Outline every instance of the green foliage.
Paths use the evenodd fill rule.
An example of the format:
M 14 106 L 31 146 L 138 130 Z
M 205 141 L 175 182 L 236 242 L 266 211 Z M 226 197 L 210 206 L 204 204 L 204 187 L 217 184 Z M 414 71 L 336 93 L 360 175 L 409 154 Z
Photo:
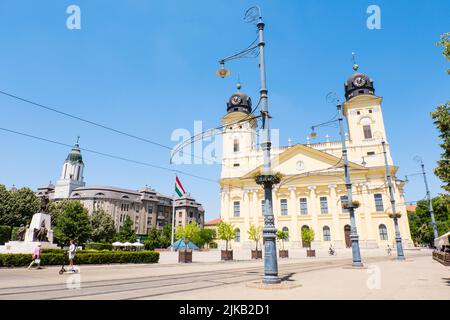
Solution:
M 41 201 L 30 188 L 22 188 L 15 191 L 8 191 L 4 185 L 0 185 L 0 225 L 16 226 L 20 226 L 20 224 L 26 224 L 30 223 L 32 215 L 39 211 Z
M 16 227 L 12 227 L 11 235 L 11 239 L 9 240 L 13 241 L 17 241 L 18 237 L 18 235 L 19 227 L 14 226 Z
M 101 209 L 94 212 L 90 218 L 92 227 L 91 241 L 95 242 L 99 242 L 106 243 L 113 242 L 116 235 L 116 230 L 114 221 L 110 214 Z
M 0 225 L 0 245 L 2 245 L 7 242 L 11 239 L 11 232 L 12 228 L 9 226 L 4 225 Z
M 409 212 L 408 215 L 411 234 L 414 243 L 418 245 L 433 245 L 434 241 L 434 237 L 428 202 L 425 200 L 421 200 L 417 202 L 417 207 L 415 212 Z M 432 199 L 432 205 L 437 227 L 438 234 L 442 235 L 450 230 L 450 196 L 442 194 Z
M 93 242 L 89 242 L 85 244 L 85 250 L 112 250 L 113 247 L 111 243 L 105 243 Z
M 119 229 L 119 231 L 116 236 L 116 240 L 120 242 L 132 242 L 130 243 L 136 242 L 137 238 L 134 230 L 133 229 L 133 223 L 130 217 L 127 215 L 123 224 Z
M 159 260 L 159 253 L 152 251 L 123 252 L 121 251 L 107 251 L 97 252 L 77 252 L 75 257 L 76 263 L 81 265 L 86 264 L 98 264 L 121 263 L 157 263 Z M 32 260 L 31 254 L 0 254 L 0 267 L 16 267 L 29 265 Z M 41 265 L 62 265 L 63 263 L 67 263 L 67 254 L 61 253 L 41 253 Z
M 314 229 L 309 228 L 305 228 L 301 230 L 301 237 L 303 242 L 309 244 L 309 248 L 311 249 L 311 242 L 314 240 L 315 234 L 313 230 Z
M 288 239 L 289 237 L 289 233 L 286 231 L 281 230 L 277 230 L 277 231 L 276 235 L 278 240 L 281 240 L 282 244 L 283 247 L 282 247 L 284 251 L 284 241 Z
M 159 230 L 155 227 L 152 228 L 148 230 L 148 236 L 146 240 L 145 240 L 143 244 L 144 244 L 146 250 L 152 250 L 156 248 L 168 248 L 171 244 L 171 236 L 172 234 L 171 225 L 167 224 L 168 225 L 164 225 L 163 229 Z
M 437 42 L 437 45 L 442 47 L 443 51 L 442 50 L 442 54 L 449 62 L 450 60 L 450 32 L 448 32 L 443 34 L 440 36 L 440 40 L 441 41 Z M 449 70 L 448 68 L 447 73 L 450 74 L 450 69 Z
M 79 201 L 70 201 L 65 203 L 56 219 L 54 227 L 54 233 L 60 245 L 68 245 L 70 240 L 74 240 L 78 244 L 84 244 L 91 236 L 92 229 L 91 222 L 88 215 L 88 212 Z
M 215 230 L 205 228 L 207 229 L 201 229 L 198 234 L 196 238 L 193 241 L 197 246 L 202 247 L 206 244 L 209 248 L 209 244 L 213 241 L 216 236 L 216 234 Z
M 228 242 L 234 239 L 235 239 L 236 234 L 236 230 L 234 226 L 230 223 L 227 223 L 223 221 L 222 221 L 218 224 L 217 235 L 218 239 L 220 240 L 224 240 L 226 243 L 226 251 L 228 251 Z
M 262 237 L 262 233 L 263 229 L 260 225 L 260 227 L 257 227 L 253 225 L 252 224 L 247 232 L 250 240 L 255 241 L 256 246 L 256 250 L 258 250 L 258 245 Z
M 443 153 L 441 153 L 441 159 L 437 162 L 438 166 L 435 168 L 434 173 L 445 183 L 442 187 L 445 191 L 450 191 L 450 101 L 447 101 L 446 103 L 437 107 L 436 111 L 432 112 L 431 115 L 434 121 L 436 127 L 440 132 L 439 136 L 441 140 L 440 146 L 443 150 Z
M 190 241 L 194 242 L 194 240 L 198 239 L 200 229 L 197 223 L 195 222 L 191 222 L 184 227 L 178 226 L 175 232 L 175 237 L 178 239 L 183 239 L 187 242 Z
M 216 249 L 218 248 L 218 244 L 217 243 L 213 241 L 214 242 L 209 243 L 208 246 L 210 249 Z

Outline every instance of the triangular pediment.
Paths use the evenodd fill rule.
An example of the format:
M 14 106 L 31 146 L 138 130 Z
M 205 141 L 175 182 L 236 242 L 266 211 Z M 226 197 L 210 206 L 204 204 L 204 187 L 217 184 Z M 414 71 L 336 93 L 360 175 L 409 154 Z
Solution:
M 340 158 L 328 153 L 300 144 L 294 146 L 279 154 L 272 157 L 272 172 L 280 172 L 284 175 L 296 175 L 304 173 L 312 174 L 315 172 L 322 172 L 338 170 L 343 167 L 343 160 Z M 242 177 L 247 178 L 253 177 L 256 174 L 260 173 L 262 169 L 262 164 Z M 357 170 L 365 170 L 368 168 L 352 162 L 349 162 L 350 169 Z

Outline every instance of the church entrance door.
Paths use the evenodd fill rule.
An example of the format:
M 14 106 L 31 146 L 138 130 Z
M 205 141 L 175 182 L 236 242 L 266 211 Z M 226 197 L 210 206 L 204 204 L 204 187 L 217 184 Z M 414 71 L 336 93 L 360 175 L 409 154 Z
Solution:
M 350 240 L 351 227 L 349 225 L 345 225 L 344 229 L 345 239 L 345 244 L 347 248 L 350 248 L 351 246 L 351 238 Z

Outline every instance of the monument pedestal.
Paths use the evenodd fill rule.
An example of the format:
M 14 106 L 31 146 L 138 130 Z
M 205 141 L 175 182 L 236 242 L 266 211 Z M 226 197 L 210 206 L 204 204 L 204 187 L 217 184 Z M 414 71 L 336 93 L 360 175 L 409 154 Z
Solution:
M 7 242 L 4 246 L 0 246 L 0 253 L 22 253 L 31 254 L 38 244 L 41 244 L 41 249 L 54 248 L 58 248 L 58 246 L 53 243 L 53 232 L 51 229 L 51 219 L 50 215 L 46 213 L 41 212 L 33 215 L 32 220 L 29 227 L 25 232 L 24 241 L 13 241 Z M 35 237 L 35 229 L 40 230 L 46 231 L 47 241 L 38 241 Z
M 41 244 L 41 248 L 44 249 L 57 249 L 58 247 L 57 245 L 49 242 L 35 242 L 15 241 L 11 241 L 2 246 L 0 246 L 0 253 L 18 253 L 31 254 L 38 244 Z

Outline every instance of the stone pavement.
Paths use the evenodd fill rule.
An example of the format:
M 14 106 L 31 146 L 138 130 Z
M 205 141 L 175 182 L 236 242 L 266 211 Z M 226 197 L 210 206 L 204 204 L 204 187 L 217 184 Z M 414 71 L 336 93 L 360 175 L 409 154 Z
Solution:
M 395 253 L 389 258 L 383 250 L 362 250 L 362 255 L 366 262 L 367 269 L 356 269 L 347 268 L 351 262 L 351 250 L 341 250 L 336 257 L 329 257 L 326 252 L 318 252 L 318 258 L 305 258 L 304 251 L 292 252 L 293 259 L 280 260 L 280 274 L 291 275 L 289 279 L 302 287 L 285 290 L 264 290 L 248 287 L 248 282 L 260 279 L 263 266 L 262 261 L 219 262 L 220 252 L 204 252 L 194 253 L 194 263 L 182 265 L 176 263 L 176 253 L 162 252 L 160 263 L 151 265 L 119 265 L 81 266 L 80 280 L 81 289 L 67 289 L 66 282 L 72 275 L 68 274 L 58 275 L 59 266 L 48 267 L 42 270 L 28 270 L 24 268 L 8 269 L 0 269 L 0 299 L 228 299 L 411 299 L 450 299 L 450 269 L 432 260 L 430 250 L 406 251 L 407 261 L 394 261 Z M 242 258 L 247 258 L 250 252 L 241 252 Z

